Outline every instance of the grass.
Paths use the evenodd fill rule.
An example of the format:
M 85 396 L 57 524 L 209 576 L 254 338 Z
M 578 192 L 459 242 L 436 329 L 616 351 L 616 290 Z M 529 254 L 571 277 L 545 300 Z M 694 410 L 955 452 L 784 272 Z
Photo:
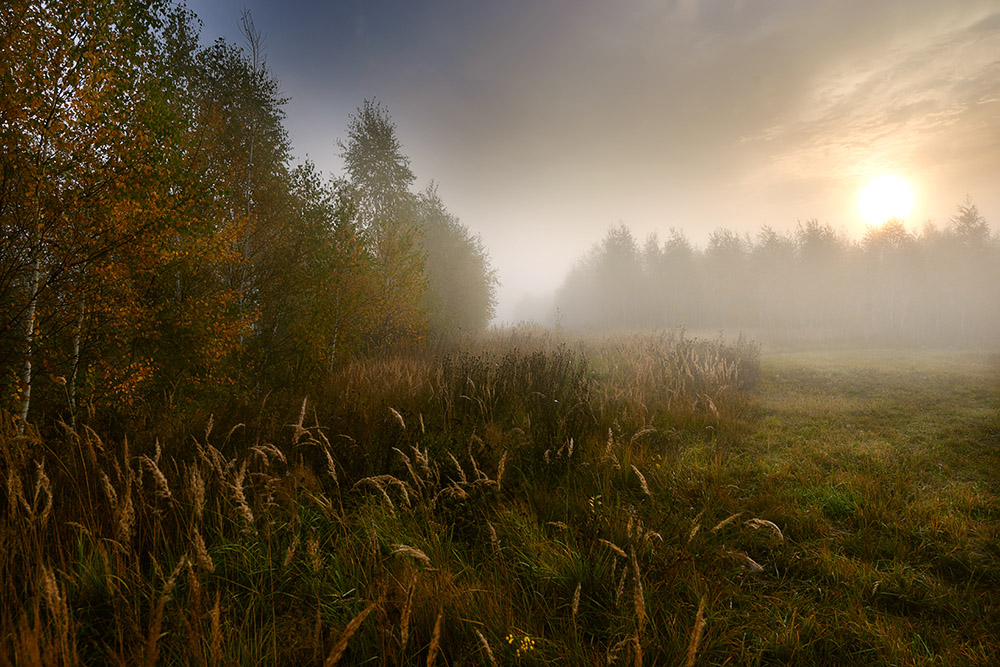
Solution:
M 216 417 L 164 415 L 161 422 L 105 443 L 95 431 L 54 427 L 19 435 L 9 415 L 0 426 L 0 469 L 7 484 L 0 512 L 0 663 L 518 665 L 597 664 L 721 664 L 990 665 L 1000 661 L 1000 357 L 986 353 L 947 351 L 770 351 L 762 356 L 754 344 L 653 333 L 567 340 L 545 332 L 516 330 L 450 347 L 366 361 L 341 369 L 326 386 L 220 410 Z
M 843 616 L 856 640 L 869 645 L 868 661 L 902 664 L 989 664 L 996 662 L 1000 609 L 994 600 L 1000 584 L 998 567 L 998 481 L 994 472 L 1000 460 L 1000 377 L 996 355 L 953 352 L 846 351 L 820 354 L 771 354 L 764 366 L 758 419 L 752 423 L 769 487 L 774 486 L 772 510 L 781 507 L 786 535 L 797 544 L 783 592 L 828 604 Z M 812 634 L 826 646 L 838 640 L 836 628 L 817 627 Z

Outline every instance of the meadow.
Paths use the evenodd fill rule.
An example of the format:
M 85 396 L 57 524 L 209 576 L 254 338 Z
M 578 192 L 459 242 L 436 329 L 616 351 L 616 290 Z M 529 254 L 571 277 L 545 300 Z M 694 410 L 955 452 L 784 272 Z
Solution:
M 1000 665 L 1000 355 L 989 351 L 765 348 L 749 340 L 691 336 L 679 331 L 616 334 L 600 338 L 521 328 L 349 363 L 322 385 L 212 406 L 150 405 L 124 423 L 47 424 L 21 433 L 10 414 L 0 424 L 0 469 L 6 485 L 0 516 L 0 660 L 4 664 L 643 665 Z

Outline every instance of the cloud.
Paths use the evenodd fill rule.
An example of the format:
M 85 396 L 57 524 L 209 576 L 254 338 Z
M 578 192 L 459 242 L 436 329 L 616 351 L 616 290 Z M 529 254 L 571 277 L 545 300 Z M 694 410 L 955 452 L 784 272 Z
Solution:
M 939 22 L 917 23 L 896 38 L 892 46 L 873 58 L 867 49 L 839 57 L 838 67 L 812 79 L 810 89 L 791 114 L 785 114 L 756 133 L 742 139 L 770 157 L 765 164 L 747 173 L 746 183 L 780 182 L 837 173 L 849 178 L 880 171 L 923 168 L 926 158 L 926 146 L 957 141 L 976 124 L 975 118 L 982 113 L 980 101 L 1000 95 L 1000 24 L 995 13 L 984 16 L 971 16 L 964 25 L 943 25 Z M 978 127 L 988 137 L 990 129 L 980 123 Z

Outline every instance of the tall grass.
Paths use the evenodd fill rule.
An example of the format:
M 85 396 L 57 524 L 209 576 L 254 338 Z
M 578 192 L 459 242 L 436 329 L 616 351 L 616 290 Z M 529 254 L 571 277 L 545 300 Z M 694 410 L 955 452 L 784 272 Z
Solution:
M 983 592 L 997 583 L 995 487 L 934 485 L 936 496 L 911 496 L 911 479 L 883 455 L 891 446 L 867 442 L 848 458 L 831 444 L 804 450 L 801 471 L 780 439 L 809 427 L 804 416 L 787 426 L 773 423 L 758 348 L 750 342 L 693 339 L 680 332 L 566 340 L 547 333 L 516 331 L 438 349 L 358 362 L 339 370 L 326 385 L 205 418 L 185 431 L 176 423 L 107 441 L 86 426 L 19 430 L 9 414 L 0 420 L 0 467 L 6 490 L 0 525 L 0 661 L 16 664 L 173 663 L 388 664 L 710 664 L 734 657 L 747 664 L 775 661 L 916 664 L 938 657 L 973 664 L 997 657 L 988 633 L 997 627 L 997 607 Z M 897 511 L 904 521 L 878 544 L 878 527 Z M 774 439 L 773 453 L 764 449 L 760 438 Z

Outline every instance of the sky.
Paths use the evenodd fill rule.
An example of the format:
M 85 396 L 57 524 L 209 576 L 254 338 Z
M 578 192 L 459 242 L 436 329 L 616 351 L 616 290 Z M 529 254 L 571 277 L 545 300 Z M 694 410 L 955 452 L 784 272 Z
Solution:
M 653 231 L 663 240 L 673 227 L 701 247 L 717 227 L 755 234 L 766 224 L 782 233 L 813 217 L 858 240 L 867 225 L 858 208 L 859 193 L 875 177 L 886 173 L 907 180 L 915 195 L 906 225 L 916 232 L 929 220 L 943 227 L 968 194 L 994 229 L 1000 228 L 1000 4 L 993 0 L 474 0 L 187 0 L 203 23 L 202 42 L 221 37 L 240 44 L 239 19 L 245 7 L 264 36 L 267 64 L 289 101 L 285 108 L 294 153 L 334 176 L 343 172 L 336 140 L 345 136 L 350 114 L 368 97 L 387 106 L 421 189 L 433 180 L 447 208 L 484 241 L 500 280 L 498 322 L 518 320 L 526 299 L 554 292 L 571 266 L 614 225 L 624 222 L 641 242 Z

